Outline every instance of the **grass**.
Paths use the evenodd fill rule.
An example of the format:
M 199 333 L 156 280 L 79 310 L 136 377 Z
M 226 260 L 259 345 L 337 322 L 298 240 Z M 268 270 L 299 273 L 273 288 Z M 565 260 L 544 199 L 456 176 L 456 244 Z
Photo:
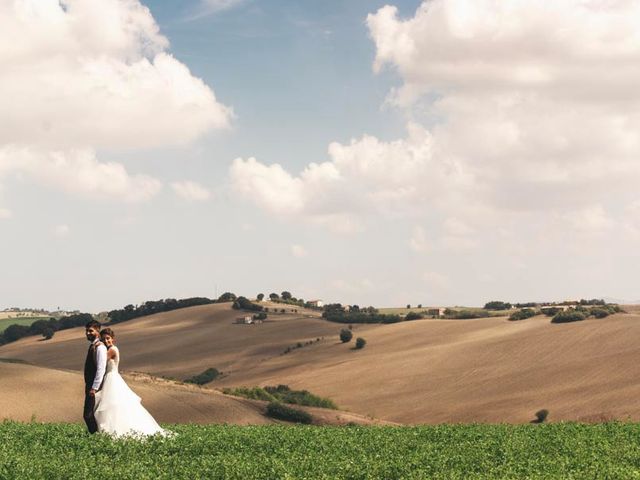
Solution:
M 0 479 L 22 478 L 37 479 L 60 478 L 185 479 L 189 478 L 240 479 L 551 479 L 583 478 L 596 479 L 640 478 L 640 424 L 612 423 L 589 425 L 569 423 L 532 425 L 452 425 L 405 427 L 320 427 L 271 425 L 246 427 L 217 425 L 203 426 L 188 425 L 168 426 L 178 434 L 173 439 L 153 438 L 145 441 L 129 440 L 114 441 L 104 435 L 89 436 L 81 425 L 24 423 L 0 423 Z
M 29 326 L 36 321 L 41 319 L 48 320 L 50 316 L 44 317 L 30 317 L 8 318 L 0 319 L 0 333 L 3 333 L 5 329 L 9 326 L 13 324 L 24 325 Z

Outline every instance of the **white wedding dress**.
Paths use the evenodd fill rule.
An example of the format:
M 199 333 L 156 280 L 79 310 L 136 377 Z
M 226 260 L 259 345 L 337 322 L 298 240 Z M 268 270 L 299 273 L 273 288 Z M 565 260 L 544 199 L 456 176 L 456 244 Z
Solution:
M 172 433 L 162 429 L 141 403 L 141 398 L 132 391 L 119 373 L 118 368 L 120 357 L 117 347 L 112 346 L 110 350 L 114 350 L 116 354 L 114 359 L 107 360 L 106 372 L 101 390 L 96 393 L 96 405 L 94 413 L 99 432 L 103 432 L 117 437 L 126 436 L 144 436 L 157 434 L 166 435 Z

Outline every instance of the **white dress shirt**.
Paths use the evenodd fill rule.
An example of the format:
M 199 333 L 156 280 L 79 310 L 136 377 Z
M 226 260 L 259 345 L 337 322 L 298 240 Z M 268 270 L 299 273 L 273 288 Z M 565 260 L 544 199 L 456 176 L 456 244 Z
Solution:
M 96 348 L 96 372 L 95 376 L 94 381 L 91 388 L 94 390 L 98 390 L 100 387 L 106 370 L 107 356 L 107 350 L 106 346 L 101 342 Z M 93 343 L 97 343 L 101 340 L 97 339 Z

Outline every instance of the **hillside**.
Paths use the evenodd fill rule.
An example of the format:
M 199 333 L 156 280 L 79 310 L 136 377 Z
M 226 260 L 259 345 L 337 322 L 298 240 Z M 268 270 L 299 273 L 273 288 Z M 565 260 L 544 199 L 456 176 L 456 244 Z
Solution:
M 58 422 L 82 422 L 83 382 L 82 375 L 78 373 L 0 361 L 0 420 L 9 419 L 21 421 Z M 141 396 L 144 405 L 160 423 L 234 424 L 238 425 L 279 423 L 265 416 L 266 402 L 255 401 L 223 394 L 217 391 L 204 389 L 191 385 L 185 385 L 141 374 L 128 374 L 125 378 L 130 387 Z M 316 424 L 327 425 L 340 425 L 348 423 L 367 424 L 382 424 L 386 423 L 347 412 L 296 406 L 311 413 Z
M 541 316 L 518 322 L 510 322 L 503 318 L 468 320 L 423 320 L 387 325 L 355 325 L 353 337 L 364 336 L 368 343 L 364 350 L 356 351 L 338 341 L 337 334 L 341 326 L 304 313 L 273 316 L 273 321 L 258 326 L 234 325 L 232 320 L 239 315 L 225 304 L 189 308 L 138 319 L 115 326 L 123 356 L 122 369 L 183 378 L 213 366 L 225 372 L 225 376 L 213 382 L 210 387 L 288 384 L 291 388 L 304 389 L 332 399 L 343 409 L 401 423 L 480 422 L 529 422 L 538 409 L 549 409 L 549 421 L 567 420 L 640 419 L 640 386 L 634 381 L 640 374 L 640 315 L 633 313 L 558 325 Z M 19 358 L 41 365 L 77 370 L 81 368 L 86 345 L 81 328 L 57 333 L 51 341 L 28 338 L 0 348 L 0 357 Z M 323 337 L 320 342 L 282 354 L 287 345 Z

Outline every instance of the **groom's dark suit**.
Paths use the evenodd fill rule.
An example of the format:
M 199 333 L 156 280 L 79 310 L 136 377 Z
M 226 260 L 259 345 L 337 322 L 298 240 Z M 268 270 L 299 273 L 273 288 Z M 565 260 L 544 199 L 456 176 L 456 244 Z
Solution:
M 96 420 L 94 415 L 95 403 L 95 396 L 90 394 L 91 389 L 99 390 L 102 386 L 102 382 L 104 377 L 105 365 L 98 369 L 98 356 L 97 351 L 99 346 L 105 348 L 103 344 L 98 341 L 94 341 L 90 346 L 87 353 L 84 369 L 85 397 L 83 413 L 83 417 L 90 433 L 95 433 L 98 429 Z M 99 385 L 95 385 L 97 379 L 96 376 L 100 370 L 101 376 Z M 106 364 L 106 356 L 104 361 Z

